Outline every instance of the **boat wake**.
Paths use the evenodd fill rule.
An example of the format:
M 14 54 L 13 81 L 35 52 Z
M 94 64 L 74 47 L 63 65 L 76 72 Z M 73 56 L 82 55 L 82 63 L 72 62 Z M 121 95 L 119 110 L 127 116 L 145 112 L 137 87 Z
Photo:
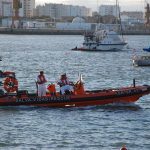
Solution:
M 115 111 L 116 110 L 120 110 L 125 111 L 123 110 L 137 111 L 142 109 L 140 106 L 134 103 L 115 103 L 111 104 L 108 104 L 103 106 L 99 106 L 104 109 L 109 110 Z

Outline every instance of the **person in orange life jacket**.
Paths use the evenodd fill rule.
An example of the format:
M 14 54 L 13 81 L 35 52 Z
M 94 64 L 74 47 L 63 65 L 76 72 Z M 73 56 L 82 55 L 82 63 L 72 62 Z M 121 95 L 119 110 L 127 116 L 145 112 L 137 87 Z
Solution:
M 73 86 L 72 86 L 70 81 L 68 79 L 66 75 L 67 74 L 62 74 L 60 79 L 57 83 L 59 84 L 57 85 L 60 85 L 61 94 L 65 94 L 66 89 L 67 90 L 73 92 Z
M 46 94 L 46 85 L 44 84 L 48 81 L 46 79 L 43 71 L 40 71 L 40 73 L 37 78 L 38 90 L 38 96 L 45 96 Z

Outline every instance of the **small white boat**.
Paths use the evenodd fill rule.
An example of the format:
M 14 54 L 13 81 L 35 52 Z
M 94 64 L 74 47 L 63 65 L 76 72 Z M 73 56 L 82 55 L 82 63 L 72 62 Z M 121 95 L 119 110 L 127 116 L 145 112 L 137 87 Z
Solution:
M 133 61 L 133 65 L 136 66 L 150 66 L 150 56 L 136 56 L 132 59 Z
M 74 50 L 91 51 L 115 51 L 122 50 L 127 43 L 126 43 L 122 37 L 114 31 L 99 30 L 101 31 L 97 31 L 91 34 L 85 34 L 84 39 L 83 46 L 79 48 L 75 47 L 77 48 L 71 49 Z
M 116 19 L 116 23 L 114 28 L 114 26 L 109 27 L 105 24 L 97 24 L 95 32 L 90 34 L 89 33 L 85 34 L 84 39 L 83 45 L 79 48 L 77 47 L 71 50 L 74 50 L 79 51 L 77 50 L 86 51 L 117 51 L 122 50 L 127 43 L 124 40 L 122 33 L 123 33 L 122 28 L 120 14 L 120 10 L 118 0 L 116 0 L 116 18 L 118 17 L 120 21 L 119 23 Z M 117 32 L 120 32 L 121 34 L 120 36 Z

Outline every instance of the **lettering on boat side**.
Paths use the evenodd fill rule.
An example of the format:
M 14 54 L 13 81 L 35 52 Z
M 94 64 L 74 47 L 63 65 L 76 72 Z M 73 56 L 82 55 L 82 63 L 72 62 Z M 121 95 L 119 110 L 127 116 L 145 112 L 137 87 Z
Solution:
M 117 95 L 126 95 L 127 93 L 127 95 L 140 93 L 142 91 L 139 89 L 129 89 L 131 90 L 120 91 L 116 91 L 117 93 Z
M 57 96 L 49 97 L 39 97 L 25 98 L 20 98 L 16 99 L 16 102 L 44 102 L 55 101 L 53 102 L 58 101 L 64 101 L 68 100 L 69 101 L 70 100 L 70 96 L 64 95 L 66 96 L 62 96 L 56 97 Z

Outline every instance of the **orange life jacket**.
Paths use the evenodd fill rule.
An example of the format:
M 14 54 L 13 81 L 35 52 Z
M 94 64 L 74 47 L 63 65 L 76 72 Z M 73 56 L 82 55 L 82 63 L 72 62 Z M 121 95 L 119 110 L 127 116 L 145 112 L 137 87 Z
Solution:
M 62 84 L 64 85 L 68 85 L 69 83 L 70 82 L 66 79 L 61 79 Z
M 39 75 L 38 77 L 40 81 L 36 82 L 39 84 L 42 84 L 46 82 L 47 82 L 44 75 Z
M 55 93 L 56 91 L 55 84 L 49 84 L 47 88 L 50 93 Z

